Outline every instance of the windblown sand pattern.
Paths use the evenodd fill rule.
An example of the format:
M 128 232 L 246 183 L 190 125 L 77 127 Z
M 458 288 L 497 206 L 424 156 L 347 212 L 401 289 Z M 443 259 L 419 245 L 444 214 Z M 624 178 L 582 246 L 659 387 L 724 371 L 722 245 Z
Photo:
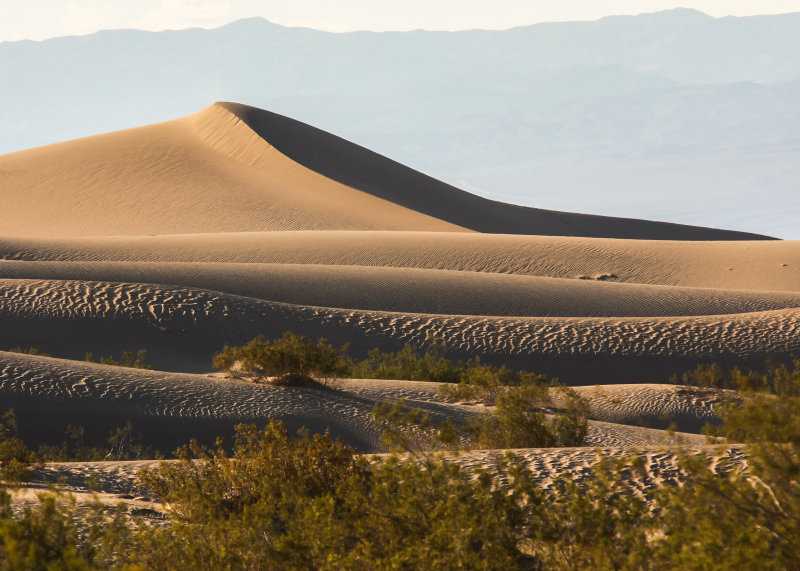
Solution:
M 59 359 L 0 353 L 0 404 L 32 414 L 28 427 L 44 440 L 60 437 L 66 423 L 108 427 L 127 417 L 147 427 L 151 441 L 167 446 L 190 436 L 229 432 L 237 422 L 263 422 L 271 416 L 321 431 L 327 426 L 363 451 L 380 451 L 379 431 L 369 419 L 374 403 L 405 397 L 438 417 L 464 419 L 481 411 L 480 406 L 448 404 L 436 397 L 436 384 L 348 380 L 340 390 L 278 388 L 209 376 L 211 355 L 225 344 L 242 344 L 258 334 L 276 337 L 287 331 L 351 346 L 355 357 L 374 347 L 395 351 L 407 343 L 423 347 L 431 334 L 444 338 L 453 360 L 479 356 L 482 360 L 549 374 L 580 389 L 591 402 L 594 418 L 587 445 L 647 446 L 661 442 L 673 421 L 691 444 L 701 444 L 700 427 L 716 418 L 714 408 L 725 395 L 656 384 L 705 360 L 748 365 L 800 352 L 800 244 L 732 231 L 516 207 L 473 196 L 317 129 L 277 115 L 235 104 L 216 104 L 193 115 L 170 122 L 0 156 L 0 349 L 35 347 Z M 145 348 L 155 371 L 128 370 L 82 362 L 85 353 L 112 355 Z M 591 462 L 589 450 L 565 452 L 564 463 Z M 569 468 L 552 459 L 550 471 Z
M 189 344 L 187 357 L 208 361 L 210 353 L 227 341 L 240 343 L 259 333 L 277 336 L 287 329 L 312 337 L 325 337 L 337 343 L 352 342 L 356 352 L 374 346 L 390 349 L 409 343 L 423 347 L 429 334 L 443 337 L 453 355 L 476 355 L 496 361 L 505 358 L 534 369 L 541 358 L 587 358 L 596 363 L 649 358 L 672 359 L 675 367 L 681 359 L 706 360 L 788 354 L 800 350 L 800 308 L 737 314 L 684 317 L 609 318 L 493 317 L 401 313 L 327 308 L 271 302 L 194 288 L 127 283 L 22 279 L 0 281 L 0 316 L 16 330 L 34 330 L 44 319 L 53 329 L 39 332 L 44 350 L 75 344 L 63 338 L 90 341 L 92 329 L 121 338 L 135 330 L 141 346 L 159 352 L 176 340 L 180 345 L 171 348 L 177 360 Z M 13 343 L 13 337 L 7 337 L 4 343 Z

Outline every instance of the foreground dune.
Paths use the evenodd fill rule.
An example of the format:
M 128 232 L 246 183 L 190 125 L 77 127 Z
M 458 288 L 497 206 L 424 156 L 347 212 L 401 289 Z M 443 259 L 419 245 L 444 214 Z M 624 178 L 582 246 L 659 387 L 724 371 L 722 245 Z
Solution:
M 723 462 L 736 466 L 746 466 L 747 458 L 744 449 L 738 445 L 720 446 L 693 445 L 679 449 L 661 445 L 641 447 L 633 450 L 627 447 L 524 449 L 463 452 L 446 458 L 470 470 L 492 470 L 496 457 L 511 451 L 532 471 L 535 482 L 547 491 L 558 477 L 579 481 L 585 480 L 601 454 L 605 458 L 639 457 L 642 461 L 640 471 L 630 475 L 629 484 L 643 495 L 657 486 L 669 482 L 677 482 L 683 473 L 678 462 L 680 453 L 709 453 L 712 458 L 712 470 Z M 101 502 L 114 507 L 123 501 L 131 515 L 158 520 L 166 518 L 165 506 L 142 493 L 137 484 L 137 475 L 140 470 L 156 468 L 160 463 L 152 460 L 116 461 L 50 463 L 35 472 L 33 480 L 23 488 L 14 492 L 13 497 L 16 505 L 37 503 L 36 494 L 59 482 L 62 491 L 72 494 L 78 502 Z M 92 489 L 87 483 L 90 479 L 94 483 Z

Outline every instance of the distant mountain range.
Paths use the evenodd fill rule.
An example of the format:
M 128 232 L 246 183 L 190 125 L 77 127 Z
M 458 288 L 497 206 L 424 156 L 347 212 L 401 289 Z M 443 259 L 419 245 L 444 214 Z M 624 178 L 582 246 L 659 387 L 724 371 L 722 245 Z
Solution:
M 477 194 L 536 207 L 699 224 L 800 239 L 800 14 L 715 19 L 695 11 L 681 9 L 633 17 L 612 17 L 593 22 L 541 24 L 502 31 L 351 33 L 337 34 L 275 25 L 262 19 L 245 19 L 217 29 L 150 32 L 128 30 L 104 31 L 89 36 L 0 43 L 0 74 L 2 89 L 0 153 L 183 116 L 218 100 L 242 101 L 308 122 Z

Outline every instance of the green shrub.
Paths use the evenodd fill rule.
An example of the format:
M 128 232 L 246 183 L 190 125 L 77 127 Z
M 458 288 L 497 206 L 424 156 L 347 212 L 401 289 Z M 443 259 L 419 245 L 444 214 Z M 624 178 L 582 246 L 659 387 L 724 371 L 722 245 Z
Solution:
M 584 442 L 588 429 L 589 402 L 574 390 L 564 387 L 551 388 L 534 380 L 517 387 L 507 387 L 496 394 L 493 409 L 460 427 L 445 421 L 438 427 L 434 427 L 429 416 L 418 410 L 408 408 L 404 400 L 391 404 L 385 402 L 378 405 L 373 412 L 373 418 L 388 428 L 383 438 L 389 447 L 407 450 L 436 447 L 455 447 L 461 440 L 483 449 L 514 448 L 535 448 L 581 446 Z M 558 393 L 554 399 L 552 390 Z
M 763 371 L 750 370 L 746 372 L 737 367 L 731 369 L 727 371 L 715 363 L 698 365 L 694 370 L 677 375 L 673 375 L 669 381 L 674 384 L 730 389 L 742 392 L 761 392 L 791 396 L 800 396 L 800 358 L 794 358 L 788 363 L 772 360 L 767 361 Z
M 535 383 L 527 383 L 498 394 L 494 411 L 484 415 L 478 420 L 468 425 L 466 429 L 478 446 L 485 448 L 569 447 L 582 445 L 587 434 L 589 409 L 588 402 L 573 390 L 563 387 L 557 389 L 561 394 L 561 410 L 554 412 L 555 404 L 548 386 Z
M 13 409 L 5 412 L 0 420 L 0 482 L 11 483 L 25 481 L 30 477 L 33 465 L 38 462 L 38 458 L 25 444 L 19 436 L 17 419 Z
M 225 346 L 222 351 L 214 355 L 212 363 L 215 368 L 230 371 L 234 371 L 245 376 L 261 379 L 272 377 L 277 384 L 292 385 L 302 385 L 313 379 L 321 380 L 326 383 L 347 373 L 349 369 L 349 361 L 346 356 L 347 345 L 337 348 L 321 337 L 315 344 L 304 337 L 286 331 L 282 337 L 274 341 L 268 341 L 262 336 L 256 337 L 246 345 L 238 347 Z
M 93 352 L 86 352 L 84 360 L 87 362 L 98 362 L 101 364 L 140 369 L 151 370 L 154 368 L 145 362 L 147 352 L 144 348 L 135 353 L 132 351 L 123 351 L 120 358 L 116 360 L 113 356 L 103 357 L 99 357 L 98 361 L 94 360 Z
M 46 353 L 40 352 L 37 348 L 33 347 L 29 347 L 25 349 L 20 346 L 16 346 L 8 349 L 8 352 L 23 354 L 33 355 L 45 357 L 50 357 L 50 355 Z

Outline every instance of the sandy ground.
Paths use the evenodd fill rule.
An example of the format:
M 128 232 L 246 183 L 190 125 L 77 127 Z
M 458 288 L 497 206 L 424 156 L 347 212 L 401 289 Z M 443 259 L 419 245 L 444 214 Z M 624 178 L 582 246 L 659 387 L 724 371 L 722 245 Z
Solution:
M 480 405 L 446 403 L 436 397 L 436 383 L 346 380 L 334 389 L 276 387 L 224 378 L 211 372 L 210 359 L 224 344 L 242 344 L 258 334 L 276 337 L 287 331 L 351 346 L 351 354 L 361 358 L 369 349 L 398 350 L 408 343 L 423 347 L 431 334 L 446 340 L 448 358 L 470 358 L 545 373 L 577 388 L 591 403 L 592 419 L 585 449 L 521 452 L 547 483 L 558 473 L 577 475 L 594 461 L 594 445 L 616 455 L 640 446 L 655 480 L 673 478 L 675 455 L 660 448 L 676 442 L 702 447 L 701 427 L 717 420 L 714 408 L 726 394 L 659 383 L 702 362 L 758 367 L 767 359 L 800 353 L 800 242 L 782 242 L 744 233 L 655 222 L 555 212 L 498 203 L 468 194 L 324 132 L 277 115 L 235 104 L 216 104 L 193 115 L 170 122 L 0 156 L 0 409 L 15 408 L 24 433 L 35 442 L 60 442 L 67 424 L 82 425 L 96 435 L 131 421 L 145 443 L 167 452 L 194 436 L 210 442 L 218 435 L 230 437 L 236 423 L 282 419 L 292 429 L 330 430 L 363 453 L 381 453 L 380 431 L 369 418 L 376 402 L 405 398 L 437 419 L 465 420 L 483 411 Z M 136 463 L 49 466 L 39 477 L 39 487 L 61 474 L 74 486 L 91 470 L 100 473 L 107 499 L 128 494 Z M 154 372 L 84 363 L 87 351 L 97 357 L 144 349 Z M 485 465 L 492 452 L 472 452 L 458 460 L 470 466 Z M 14 347 L 35 347 L 53 358 L 4 352 Z

